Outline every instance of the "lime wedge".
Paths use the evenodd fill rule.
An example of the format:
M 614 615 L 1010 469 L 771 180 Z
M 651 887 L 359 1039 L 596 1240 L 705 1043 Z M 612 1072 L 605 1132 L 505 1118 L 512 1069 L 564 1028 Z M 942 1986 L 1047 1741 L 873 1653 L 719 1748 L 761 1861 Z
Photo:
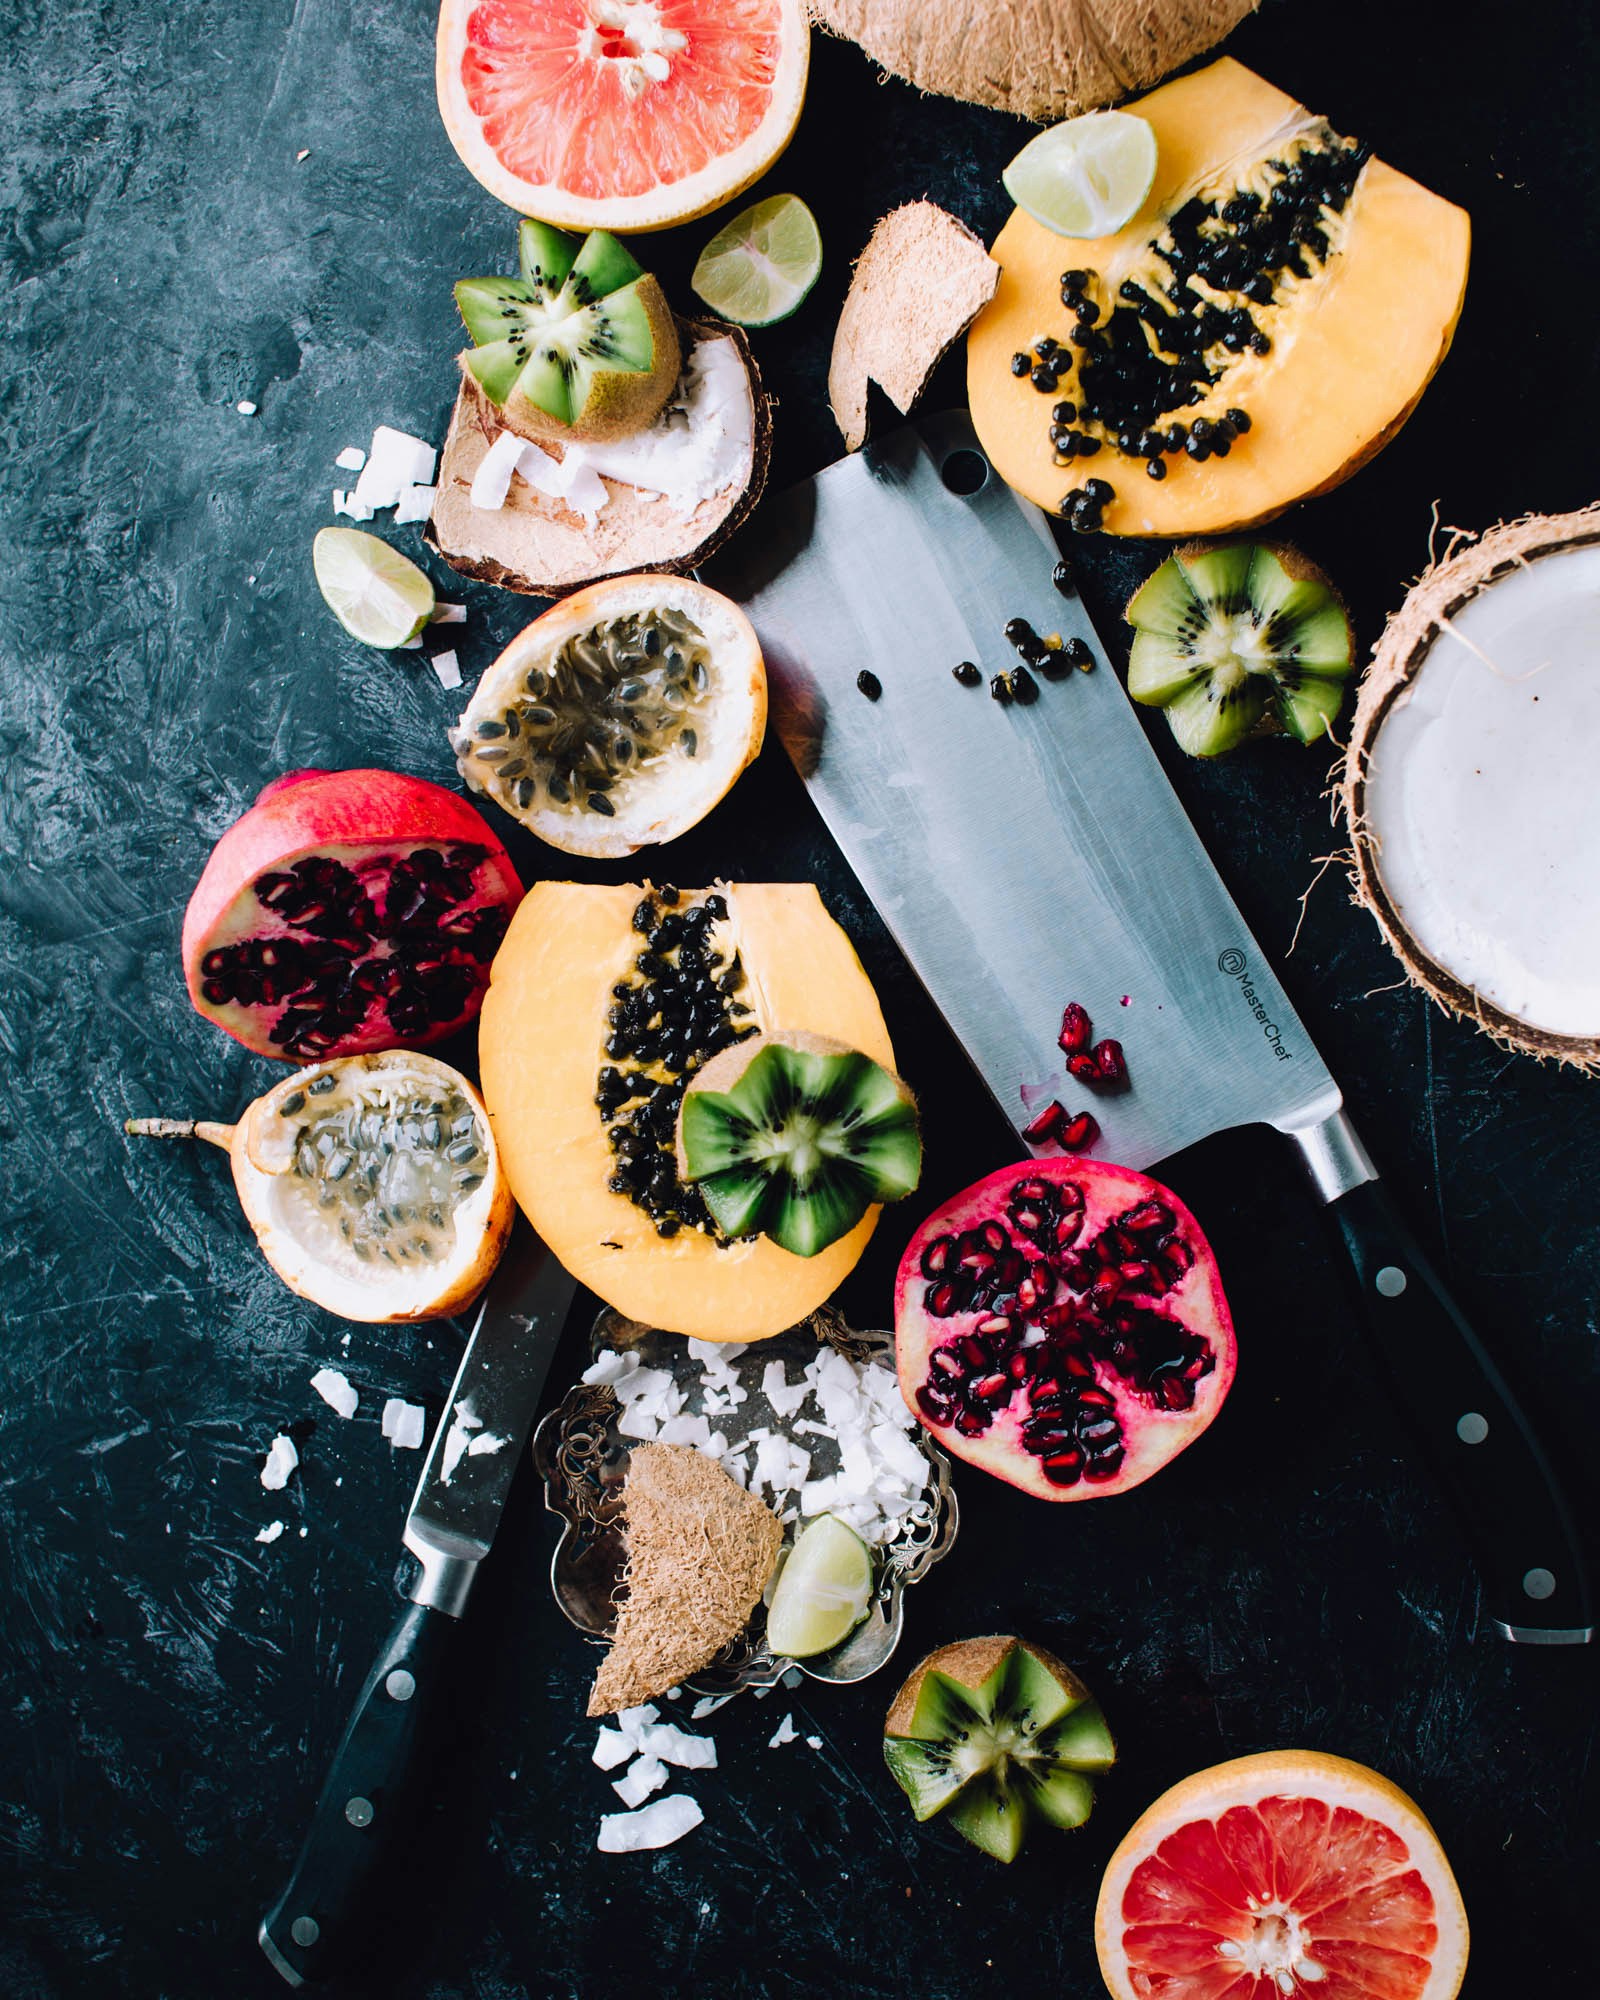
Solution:
M 421 569 L 379 537 L 353 529 L 327 526 L 318 532 L 313 542 L 313 568 L 323 597 L 345 629 L 363 643 L 382 648 L 399 647 L 419 633 L 434 611 L 435 595 L 431 582 Z
M 768 1614 L 766 1636 L 776 1657 L 803 1658 L 829 1651 L 841 1643 L 867 1615 L 873 1595 L 873 1559 L 870 1549 L 852 1529 L 834 1516 L 824 1514 L 801 1530 L 781 1571 Z
M 1128 112 L 1108 111 L 1088 114 L 1059 124 L 1037 135 L 1015 156 L 1003 173 L 1003 184 L 1015 203 L 1046 228 L 1070 238 L 1095 239 L 1118 232 L 1140 212 L 1153 184 L 1157 160 L 1157 141 L 1150 123 Z
M 719 315 L 739 325 L 757 327 L 772 324 L 793 314 L 813 286 L 821 269 L 823 243 L 809 207 L 796 196 L 780 193 L 741 211 L 712 238 L 700 255 L 691 278 L 692 289 Z

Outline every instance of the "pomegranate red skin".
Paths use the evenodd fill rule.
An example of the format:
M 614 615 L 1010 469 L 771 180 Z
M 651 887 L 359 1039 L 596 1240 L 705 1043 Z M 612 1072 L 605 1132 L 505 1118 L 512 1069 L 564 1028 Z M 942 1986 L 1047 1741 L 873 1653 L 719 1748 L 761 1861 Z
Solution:
M 202 960 L 216 942 L 263 918 L 252 887 L 262 877 L 333 849 L 401 852 L 425 846 L 469 845 L 486 851 L 479 875 L 480 902 L 497 906 L 508 922 L 524 892 L 506 849 L 480 813 L 464 798 L 429 780 L 375 768 L 335 771 L 312 767 L 286 773 L 266 784 L 251 807 L 225 832 L 212 851 L 185 911 L 181 947 L 186 985 L 194 1008 L 255 1053 L 299 1063 L 307 1056 L 273 1044 L 258 1021 L 233 1019 L 204 997 Z M 359 1054 L 399 1046 L 402 1039 L 388 1023 L 371 1014 L 361 1028 L 320 1052 L 331 1057 Z M 487 982 L 487 964 L 467 1005 L 456 1014 L 402 1038 L 409 1047 L 443 1039 L 476 1017 Z
M 1237 1372 L 1236 1338 L 1214 1255 L 1190 1210 L 1170 1189 L 1135 1170 L 1081 1158 L 1033 1159 L 1003 1168 L 968 1187 L 928 1217 L 907 1245 L 894 1286 L 897 1371 L 905 1403 L 946 1451 L 1041 1499 L 1059 1502 L 1092 1499 L 1130 1490 L 1152 1476 L 1203 1433 L 1221 1409 Z M 951 1423 L 935 1422 L 919 1404 L 918 1392 L 929 1379 L 931 1354 L 977 1326 L 985 1314 L 969 1311 L 940 1319 L 924 1309 L 930 1283 L 922 1264 L 930 1245 L 997 1221 L 1013 1235 L 1007 1207 L 1018 1184 L 1038 1180 L 1083 1191 L 1084 1224 L 1069 1253 L 1082 1255 L 1103 1228 L 1154 1200 L 1173 1213 L 1176 1237 L 1192 1251 L 1194 1260 L 1178 1282 L 1149 1302 L 1209 1344 L 1212 1366 L 1195 1382 L 1193 1406 L 1182 1410 L 1154 1409 L 1104 1364 L 1095 1370 L 1095 1386 L 1113 1392 L 1127 1450 L 1114 1477 L 1061 1485 L 1044 1476 L 1041 1458 L 1024 1445 L 1022 1432 L 1030 1414 L 1028 1395 L 1013 1390 L 982 1435 L 966 1436 Z M 1072 1296 L 1063 1280 L 1053 1298 Z M 1037 1324 L 1024 1296 L 1021 1314 Z

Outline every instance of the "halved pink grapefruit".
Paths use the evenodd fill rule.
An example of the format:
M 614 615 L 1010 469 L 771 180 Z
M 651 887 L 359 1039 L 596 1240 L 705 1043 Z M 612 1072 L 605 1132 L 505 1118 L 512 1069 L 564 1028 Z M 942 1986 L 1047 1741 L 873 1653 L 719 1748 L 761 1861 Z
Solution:
M 463 162 L 490 192 L 522 213 L 564 228 L 645 231 L 678 224 L 720 205 L 755 181 L 787 145 L 801 111 L 808 67 L 809 31 L 803 0 L 443 0 L 438 29 L 436 84 L 446 129 Z
M 1444 1852 L 1420 1809 L 1390 1781 L 1360 1764 L 1316 1752 L 1282 1751 L 1240 1758 L 1202 1771 L 1167 1791 L 1134 1825 L 1108 1864 L 1097 1906 L 1096 1937 L 1102 1975 L 1115 2000 L 1454 2000 L 1464 1977 L 1469 1943 L 1465 1909 Z

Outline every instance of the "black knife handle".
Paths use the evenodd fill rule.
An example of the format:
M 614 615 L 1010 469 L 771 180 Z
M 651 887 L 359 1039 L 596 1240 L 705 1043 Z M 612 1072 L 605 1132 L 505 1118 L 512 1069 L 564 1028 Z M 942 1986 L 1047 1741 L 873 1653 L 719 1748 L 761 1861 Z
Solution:
M 1377 1356 L 1438 1483 L 1462 1521 L 1482 1582 L 1486 1608 L 1503 1638 L 1526 1643 L 1577 1644 L 1593 1637 L 1588 1582 L 1573 1522 L 1545 1453 L 1485 1347 L 1374 1178 L 1340 1195 L 1329 1207 L 1352 1262 Z
M 415 1817 L 436 1729 L 440 1692 L 461 1620 L 423 1605 L 408 1603 L 403 1609 L 362 1688 L 345 1729 L 288 1886 L 260 1924 L 259 1940 L 269 1960 L 290 1984 L 315 1983 L 333 1976 L 360 1952 L 382 1876 Z

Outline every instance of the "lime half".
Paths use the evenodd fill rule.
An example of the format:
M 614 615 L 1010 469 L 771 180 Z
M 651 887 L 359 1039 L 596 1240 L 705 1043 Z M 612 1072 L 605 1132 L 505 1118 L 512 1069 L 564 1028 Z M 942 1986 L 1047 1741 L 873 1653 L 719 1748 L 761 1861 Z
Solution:
M 1128 112 L 1108 111 L 1088 114 L 1059 124 L 1036 136 L 1015 156 L 1003 173 L 1003 184 L 1015 203 L 1046 228 L 1070 238 L 1097 239 L 1119 231 L 1138 214 L 1151 189 L 1157 164 L 1157 141 L 1150 123 Z
M 823 1515 L 802 1529 L 781 1571 L 767 1617 L 767 1638 L 774 1657 L 803 1658 L 829 1651 L 841 1643 L 866 1616 L 872 1602 L 873 1560 L 870 1549 L 852 1529 L 832 1515 Z
M 822 242 L 815 220 L 806 204 L 796 196 L 780 193 L 741 211 L 710 240 L 698 259 L 691 280 L 693 291 L 718 314 L 740 325 L 758 327 L 780 321 L 795 311 L 814 285 L 822 265 Z
M 317 533 L 313 545 L 313 569 L 323 597 L 345 629 L 358 640 L 377 648 L 399 647 L 420 633 L 435 608 L 435 595 L 431 582 L 420 568 L 380 538 L 355 529 L 328 526 Z

